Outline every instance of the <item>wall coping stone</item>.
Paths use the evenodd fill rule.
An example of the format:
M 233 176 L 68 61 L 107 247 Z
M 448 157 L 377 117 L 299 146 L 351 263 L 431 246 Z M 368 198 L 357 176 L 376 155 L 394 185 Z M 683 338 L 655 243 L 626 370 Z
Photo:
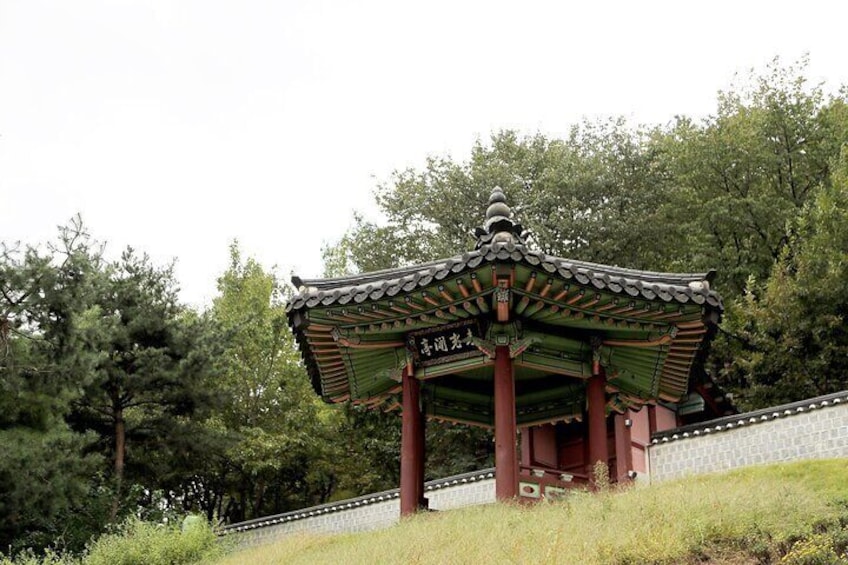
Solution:
M 693 438 L 731 430 L 738 427 L 749 426 L 780 418 L 795 416 L 809 411 L 834 405 L 848 404 L 848 390 L 791 403 L 740 414 L 733 415 L 680 427 L 651 434 L 651 444 L 655 445 L 673 441 Z
M 247 521 L 227 525 L 220 528 L 217 533 L 222 536 L 304 519 L 348 510 L 399 498 L 400 488 L 380 492 L 314 506 L 274 515 L 267 516 Z M 451 476 L 426 482 L 424 491 L 432 491 L 450 487 L 494 478 L 495 468 L 490 468 Z

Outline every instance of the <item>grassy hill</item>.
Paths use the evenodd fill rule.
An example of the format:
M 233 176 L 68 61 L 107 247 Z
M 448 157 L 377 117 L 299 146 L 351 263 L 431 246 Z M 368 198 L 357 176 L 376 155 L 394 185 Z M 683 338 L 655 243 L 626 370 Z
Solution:
M 296 535 L 271 545 L 230 553 L 218 565 L 254 564 L 379 563 L 542 563 L 573 564 L 700 563 L 739 564 L 772 563 L 803 564 L 848 563 L 848 459 L 803 462 L 750 469 L 598 494 L 576 493 L 564 501 L 531 506 L 496 504 L 417 516 L 383 531 L 343 535 Z

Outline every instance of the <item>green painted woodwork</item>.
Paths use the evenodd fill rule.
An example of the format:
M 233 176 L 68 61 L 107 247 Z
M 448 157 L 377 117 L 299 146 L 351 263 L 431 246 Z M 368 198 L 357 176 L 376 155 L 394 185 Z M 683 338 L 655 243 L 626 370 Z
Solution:
M 307 314 L 309 323 L 334 327 L 352 401 L 369 401 L 384 397 L 388 403 L 396 392 L 401 373 L 409 358 L 404 346 L 378 348 L 385 344 L 405 343 L 406 333 L 473 317 L 479 318 L 490 341 L 500 334 L 509 336 L 511 343 L 524 338 L 527 348 L 514 358 L 518 424 L 578 418 L 584 410 L 584 380 L 591 375 L 592 358 L 591 335 L 606 341 L 651 342 L 675 333 L 674 323 L 698 323 L 706 313 L 704 307 L 693 303 L 663 302 L 604 291 L 520 264 L 505 263 L 514 269 L 510 303 L 512 324 L 494 324 L 493 267 L 490 263 L 410 292 L 363 302 L 312 307 Z M 415 376 L 424 382 L 425 411 L 429 416 L 482 425 L 492 425 L 492 360 L 481 352 L 479 356 L 429 367 L 416 367 Z M 629 398 L 644 402 L 663 396 L 676 399 L 687 394 L 687 379 L 662 372 L 671 346 L 666 344 L 641 347 L 601 346 L 600 359 L 611 386 Z M 676 360 L 675 368 L 688 372 L 693 354 Z M 625 401 L 615 397 L 614 406 L 625 406 Z M 475 292 L 472 274 L 481 287 Z

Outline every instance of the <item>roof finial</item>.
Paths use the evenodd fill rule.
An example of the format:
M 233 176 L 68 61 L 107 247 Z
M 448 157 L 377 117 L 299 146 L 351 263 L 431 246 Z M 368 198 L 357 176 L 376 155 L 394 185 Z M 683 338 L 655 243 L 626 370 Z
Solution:
M 502 189 L 496 185 L 492 191 L 489 198 L 485 221 L 483 226 L 475 230 L 478 250 L 482 245 L 493 243 L 510 243 L 523 245 L 525 242 L 522 236 L 522 227 L 512 219 L 512 210 L 506 203 L 506 197 Z
M 503 217 L 507 219 L 511 217 L 511 209 L 506 203 L 506 198 L 504 192 L 500 187 L 496 186 L 492 191 L 489 200 L 489 205 L 486 212 L 486 216 L 487 222 L 495 217 Z

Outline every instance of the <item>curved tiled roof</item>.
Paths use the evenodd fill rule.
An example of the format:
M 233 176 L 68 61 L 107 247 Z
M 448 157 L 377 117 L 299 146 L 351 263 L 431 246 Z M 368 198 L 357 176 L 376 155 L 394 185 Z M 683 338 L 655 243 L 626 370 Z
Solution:
M 479 332 L 488 331 L 493 320 L 514 322 L 536 337 L 534 345 L 523 348 L 516 365 L 524 378 L 519 412 L 546 414 L 552 422 L 574 412 L 551 402 L 556 392 L 532 390 L 549 375 L 557 374 L 580 379 L 589 374 L 590 337 L 605 338 L 598 361 L 608 369 L 609 385 L 624 403 L 639 403 L 650 397 L 673 402 L 687 392 L 691 374 L 702 365 L 704 352 L 723 310 L 720 296 L 709 287 L 715 273 L 666 273 L 623 268 L 553 256 L 529 248 L 522 226 L 514 221 L 501 189 L 493 190 L 483 227 L 477 228 L 475 249 L 452 257 L 416 265 L 330 279 L 292 279 L 298 290 L 287 305 L 288 316 L 315 390 L 328 402 L 350 401 L 392 410 L 396 405 L 400 366 L 409 366 L 410 342 L 416 332 L 429 332 L 465 320 Z M 490 414 L 482 407 L 489 394 L 481 383 L 470 377 L 441 383 L 457 398 L 431 403 L 435 410 L 428 416 L 489 426 Z M 451 359 L 440 369 L 412 362 L 420 378 L 472 373 L 485 363 L 482 357 L 470 361 Z
M 709 290 L 714 271 L 703 273 L 666 273 L 629 269 L 557 257 L 530 250 L 524 244 L 507 241 L 484 244 L 479 249 L 449 258 L 414 266 L 389 269 L 345 277 L 324 279 L 292 279 L 299 290 L 286 307 L 288 312 L 306 307 L 341 305 L 379 299 L 423 288 L 433 283 L 476 268 L 485 263 L 504 262 L 522 263 L 553 275 L 617 294 L 653 300 L 657 298 L 667 302 L 706 304 L 722 310 L 721 299 L 715 291 Z

